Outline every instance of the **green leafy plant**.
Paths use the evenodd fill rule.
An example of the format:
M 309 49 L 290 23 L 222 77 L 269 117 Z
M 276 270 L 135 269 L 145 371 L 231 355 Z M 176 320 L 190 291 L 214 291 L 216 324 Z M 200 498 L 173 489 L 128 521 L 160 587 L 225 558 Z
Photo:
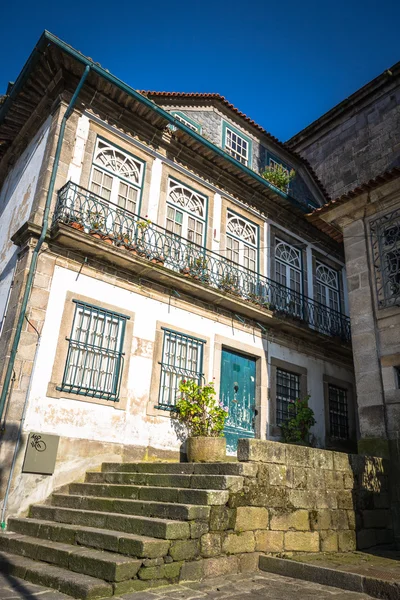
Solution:
M 288 405 L 289 418 L 280 425 L 281 431 L 281 441 L 285 443 L 291 443 L 309 445 L 310 441 L 310 428 L 316 423 L 313 410 L 308 406 L 308 402 L 311 396 L 307 395 L 304 399 L 297 398 L 295 402 Z
M 146 218 L 137 222 L 137 227 L 143 235 L 143 233 L 149 228 L 152 223 L 148 218 L 147 220 L 147 216 L 146 214 Z
M 223 404 L 217 401 L 213 381 L 206 385 L 202 386 L 192 380 L 182 380 L 179 385 L 179 389 L 181 396 L 176 404 L 174 415 L 180 423 L 184 424 L 190 437 L 219 437 L 223 436 L 224 425 L 228 414 L 228 408 L 223 406 Z
M 95 211 L 88 211 L 87 214 L 87 218 L 91 230 L 100 230 L 104 228 L 105 220 L 104 222 L 104 217 L 102 213 Z
M 261 173 L 261 176 L 274 186 L 284 191 L 287 190 L 290 183 L 294 178 L 296 174 L 293 169 L 289 171 L 281 165 L 277 164 L 273 166 L 266 166 L 265 171 Z
M 222 277 L 218 285 L 219 288 L 225 291 L 230 291 L 234 293 L 239 293 L 239 281 L 237 277 L 233 275 L 229 274 L 227 274 Z

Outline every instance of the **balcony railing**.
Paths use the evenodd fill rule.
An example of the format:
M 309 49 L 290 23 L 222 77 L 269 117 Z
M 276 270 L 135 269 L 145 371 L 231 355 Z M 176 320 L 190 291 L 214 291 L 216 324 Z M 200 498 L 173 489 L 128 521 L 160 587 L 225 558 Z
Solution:
M 52 223 L 62 222 L 132 253 L 200 282 L 205 285 L 233 295 L 273 312 L 279 316 L 306 323 L 318 332 L 337 337 L 344 341 L 350 341 L 350 322 L 348 317 L 293 290 L 255 272 L 245 268 L 220 255 L 190 241 L 99 197 L 91 192 L 69 181 L 58 193 L 58 199 Z

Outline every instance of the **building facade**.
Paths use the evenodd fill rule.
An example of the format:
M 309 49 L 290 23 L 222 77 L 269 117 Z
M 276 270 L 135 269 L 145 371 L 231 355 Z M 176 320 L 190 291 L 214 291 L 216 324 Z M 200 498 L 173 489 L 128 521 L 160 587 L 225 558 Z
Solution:
M 0 207 L 2 218 L 0 299 L 1 331 L 0 345 L 2 436 L 2 496 L 8 484 L 7 514 L 23 513 L 32 502 L 43 500 L 54 489 L 80 477 L 87 469 L 117 457 L 176 457 L 184 451 L 183 436 L 172 415 L 181 378 L 214 382 L 219 399 L 230 409 L 226 429 L 229 452 L 234 454 L 239 436 L 277 440 L 291 400 L 309 395 L 317 423 L 312 430 L 317 447 L 353 449 L 357 430 L 343 246 L 308 222 L 304 215 L 327 201 L 325 192 L 308 164 L 219 96 L 139 93 L 52 35 L 45 33 L 0 107 Z M 60 437 L 54 476 L 21 472 L 29 433 Z M 284 191 L 271 185 L 259 175 L 266 165 L 295 169 L 296 177 Z

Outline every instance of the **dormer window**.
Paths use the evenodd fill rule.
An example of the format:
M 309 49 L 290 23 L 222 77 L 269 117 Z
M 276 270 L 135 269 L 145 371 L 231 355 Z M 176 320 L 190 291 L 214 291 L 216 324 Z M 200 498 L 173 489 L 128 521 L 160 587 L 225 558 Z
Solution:
M 251 166 L 251 155 L 252 145 L 251 140 L 230 125 L 224 122 L 223 125 L 223 149 L 234 158 L 241 163 L 247 166 Z
M 172 111 L 171 113 L 175 118 L 176 119 L 182 123 L 190 129 L 196 132 L 201 134 L 201 130 L 202 130 L 201 126 L 195 121 L 186 115 L 186 114 L 179 111 Z

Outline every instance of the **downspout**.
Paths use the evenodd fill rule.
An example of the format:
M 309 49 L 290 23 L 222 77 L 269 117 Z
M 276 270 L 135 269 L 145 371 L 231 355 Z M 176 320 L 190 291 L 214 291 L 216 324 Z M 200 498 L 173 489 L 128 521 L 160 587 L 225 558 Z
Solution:
M 51 176 L 46 200 L 41 233 L 34 250 L 29 270 L 15 333 L 2 391 L 0 398 L 0 422 L 2 417 L 11 379 L 20 339 L 27 306 L 30 295 L 36 268 L 39 252 L 47 234 L 49 223 L 49 216 L 54 188 L 66 125 L 67 120 L 71 114 L 79 94 L 90 71 L 90 66 L 87 65 L 62 119 Z

